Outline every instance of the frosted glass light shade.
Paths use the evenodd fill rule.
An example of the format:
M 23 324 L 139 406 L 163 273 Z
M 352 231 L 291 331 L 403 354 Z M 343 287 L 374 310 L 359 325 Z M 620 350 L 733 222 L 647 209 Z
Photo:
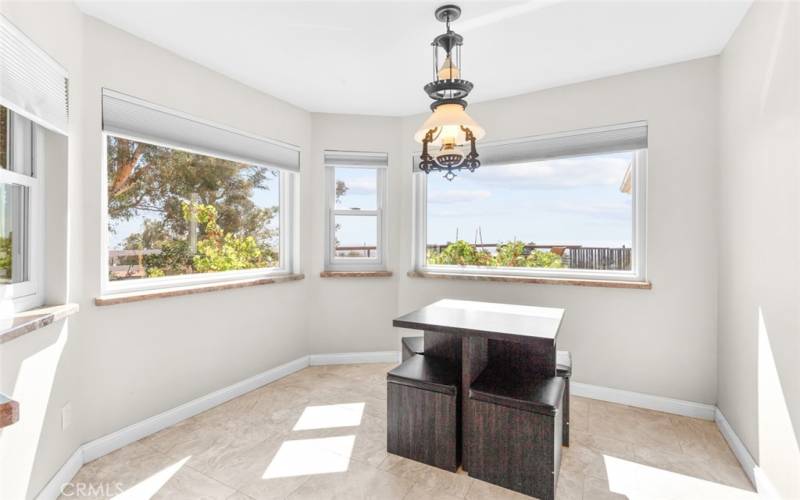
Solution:
M 467 142 L 465 134 L 461 129 L 461 125 L 471 130 L 475 137 L 476 141 L 481 139 L 485 134 L 484 129 L 480 126 L 469 116 L 461 105 L 457 104 L 443 104 L 438 106 L 417 132 L 414 137 L 415 141 L 422 143 L 425 136 L 428 130 L 436 128 L 440 129 L 431 145 L 440 146 L 444 138 L 455 138 L 455 145 L 461 145 Z

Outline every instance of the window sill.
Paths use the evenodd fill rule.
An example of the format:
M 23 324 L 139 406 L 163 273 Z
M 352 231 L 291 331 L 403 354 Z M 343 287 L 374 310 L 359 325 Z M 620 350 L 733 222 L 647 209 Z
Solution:
M 390 271 L 324 271 L 320 273 L 320 278 L 371 278 L 392 277 L 393 273 Z
M 177 287 L 146 290 L 105 295 L 95 298 L 95 306 L 107 306 L 141 301 L 211 292 L 257 286 L 274 284 L 305 279 L 303 274 L 291 274 L 272 277 L 267 277 L 190 285 Z
M 408 271 L 407 276 L 415 278 L 450 279 L 459 280 L 515 283 L 530 284 L 539 284 L 573 286 L 613 288 L 644 289 L 651 289 L 653 285 L 649 282 L 594 279 L 557 278 L 522 276 L 483 274 L 469 274 L 436 272 L 416 271 Z
M 18 421 L 19 417 L 19 406 L 17 401 L 15 401 L 0 393 L 0 429 L 11 425 Z
M 59 320 L 78 312 L 79 308 L 78 304 L 70 303 L 68 304 L 41 307 L 22 312 L 16 313 L 12 316 L 4 318 L 0 318 L 0 344 L 7 342 L 26 334 L 45 327 Z

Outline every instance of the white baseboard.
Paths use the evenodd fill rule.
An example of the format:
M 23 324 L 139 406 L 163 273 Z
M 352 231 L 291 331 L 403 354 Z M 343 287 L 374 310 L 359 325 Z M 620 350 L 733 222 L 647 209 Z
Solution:
M 84 462 L 88 462 L 161 430 L 269 383 L 291 374 L 308 366 L 308 357 L 304 356 L 297 359 L 201 397 L 159 414 L 87 443 L 83 445 Z
M 584 397 L 642 408 L 712 421 L 714 420 L 716 407 L 712 405 L 651 395 L 571 381 L 571 395 Z
M 375 363 L 393 363 L 398 362 L 400 355 L 399 351 L 381 351 L 377 352 L 364 352 L 342 353 L 320 354 L 313 354 L 309 356 L 309 362 L 310 366 L 344 364 Z
M 742 441 L 735 432 L 720 410 L 717 408 L 715 414 L 715 421 L 721 433 L 727 442 L 748 477 L 758 493 L 765 499 L 773 499 L 778 500 L 781 498 L 778 492 L 765 473 L 757 464 Z
M 79 447 L 37 496 L 37 500 L 54 500 L 59 496 L 62 485 L 71 481 L 82 465 L 138 440 L 264 385 L 289 375 L 311 365 L 370 363 L 393 363 L 399 360 L 399 352 L 395 351 L 377 352 L 318 354 L 302 357 L 191 401 L 167 411 L 126 427 L 116 432 L 89 442 Z M 715 406 L 580 383 L 571 382 L 571 391 L 573 395 L 687 416 L 716 421 L 719 427 L 751 481 L 765 498 L 779 498 L 767 477 L 757 465 L 741 441 L 736 435 L 722 414 Z
M 312 365 L 364 363 L 389 363 L 398 362 L 400 352 L 394 351 L 378 352 L 321 354 L 301 357 L 209 394 L 183 404 L 177 407 L 128 426 L 120 430 L 86 443 L 79 447 L 36 497 L 40 500 L 53 500 L 59 496 L 62 485 L 71 481 L 82 465 L 184 420 L 246 393 Z
M 83 458 L 83 447 L 79 447 L 70 457 L 39 493 L 36 498 L 39 500 L 44 500 L 57 499 L 61 494 L 62 486 L 70 482 L 75 476 L 85 462 Z

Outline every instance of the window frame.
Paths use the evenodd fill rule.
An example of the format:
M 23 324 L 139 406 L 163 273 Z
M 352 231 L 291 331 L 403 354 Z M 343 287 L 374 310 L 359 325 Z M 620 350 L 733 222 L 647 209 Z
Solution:
M 296 272 L 295 233 L 295 214 L 297 210 L 297 190 L 299 173 L 266 165 L 259 166 L 279 171 L 279 267 L 264 268 L 190 274 L 129 280 L 110 280 L 108 274 L 109 269 L 108 256 L 109 249 L 108 212 L 108 136 L 184 151 L 195 154 L 240 162 L 242 161 L 149 139 L 144 139 L 131 135 L 101 131 L 102 149 L 101 202 L 102 206 L 101 221 L 101 252 L 100 257 L 101 295 L 182 287 L 270 277 L 285 276 Z
M 325 240 L 326 249 L 324 267 L 324 271 L 383 271 L 387 269 L 387 225 L 385 221 L 386 214 L 387 166 L 382 167 L 370 165 L 331 165 L 325 164 Z M 376 216 L 376 254 L 374 258 L 360 257 L 336 257 L 335 252 L 335 220 L 337 215 L 342 216 Z M 337 209 L 335 200 L 336 168 L 356 168 L 376 171 L 376 208 L 372 210 Z M 354 157 L 361 154 L 353 152 Z
M 412 267 L 415 271 L 429 273 L 460 275 L 504 276 L 580 280 L 641 282 L 646 281 L 646 202 L 648 149 L 628 150 L 634 153 L 631 172 L 632 176 L 632 246 L 630 271 L 594 270 L 498 267 L 442 265 L 428 265 L 427 260 L 427 174 L 417 171 L 413 173 L 412 185 L 413 201 Z M 592 156 L 592 153 L 583 153 L 579 156 Z M 599 152 L 594 154 L 608 154 L 608 152 Z
M 0 284 L 0 299 L 12 302 L 15 313 L 43 305 L 44 301 L 44 259 L 45 237 L 44 210 L 45 212 L 44 131 L 41 127 L 28 118 L 6 108 L 8 133 L 6 157 L 8 165 L 0 169 L 0 184 L 20 185 L 28 188 L 28 197 L 25 216 L 26 262 L 28 273 L 28 280 L 18 283 Z M 31 163 L 31 176 L 12 171 L 9 167 L 19 160 L 18 153 L 26 154 Z M 19 136 L 20 130 L 14 130 L 20 125 L 17 116 L 30 128 L 30 135 Z

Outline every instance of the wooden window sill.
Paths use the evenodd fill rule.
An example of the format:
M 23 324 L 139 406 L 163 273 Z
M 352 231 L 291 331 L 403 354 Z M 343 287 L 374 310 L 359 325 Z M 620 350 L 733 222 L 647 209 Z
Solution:
M 389 277 L 393 276 L 392 271 L 324 271 L 320 273 L 320 278 L 374 278 Z
M 15 401 L 0 393 L 0 429 L 11 425 L 18 421 L 19 417 L 19 406 L 17 401 Z
M 573 286 L 614 288 L 641 289 L 652 289 L 651 282 L 591 279 L 557 278 L 505 275 L 452 273 L 419 271 L 408 271 L 407 276 L 415 278 L 450 279 L 457 280 L 515 283 L 528 284 L 539 284 Z
M 105 295 L 95 298 L 95 306 L 105 306 L 180 296 L 257 286 L 274 284 L 305 279 L 303 274 L 290 274 L 285 275 L 210 283 L 188 285 L 184 286 L 137 291 Z
M 0 318 L 0 344 L 7 342 L 26 334 L 45 327 L 55 322 L 75 313 L 79 310 L 78 304 L 70 303 L 69 304 L 46 306 L 41 307 L 22 312 L 16 313 L 12 316 Z

